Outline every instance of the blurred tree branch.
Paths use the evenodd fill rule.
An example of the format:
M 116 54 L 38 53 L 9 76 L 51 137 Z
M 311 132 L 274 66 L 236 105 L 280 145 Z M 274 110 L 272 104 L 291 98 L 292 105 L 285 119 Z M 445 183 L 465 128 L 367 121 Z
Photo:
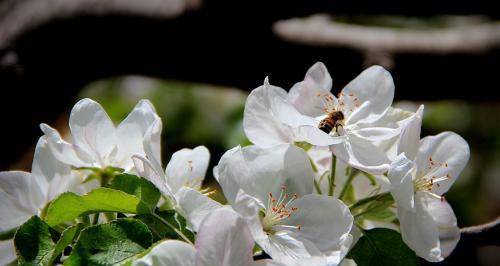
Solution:
M 461 241 L 467 242 L 473 245 L 478 247 L 492 245 L 500 246 L 500 216 L 498 218 L 491 222 L 475 226 L 467 227 L 461 229 Z

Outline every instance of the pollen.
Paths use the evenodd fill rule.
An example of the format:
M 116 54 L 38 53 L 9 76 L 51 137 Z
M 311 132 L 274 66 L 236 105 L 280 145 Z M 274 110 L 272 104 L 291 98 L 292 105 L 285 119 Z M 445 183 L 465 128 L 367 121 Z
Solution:
M 283 185 L 281 188 L 280 196 L 278 198 L 274 197 L 271 192 L 268 193 L 268 197 L 267 208 L 264 210 L 262 210 L 263 217 L 261 218 L 263 229 L 267 234 L 272 234 L 280 230 L 287 229 L 295 229 L 300 230 L 300 225 L 295 226 L 293 225 L 287 225 L 283 223 L 287 221 L 285 220 L 290 217 L 299 210 L 297 207 L 293 207 L 293 202 L 299 197 L 295 192 L 290 198 L 290 193 L 287 192 L 287 187 Z

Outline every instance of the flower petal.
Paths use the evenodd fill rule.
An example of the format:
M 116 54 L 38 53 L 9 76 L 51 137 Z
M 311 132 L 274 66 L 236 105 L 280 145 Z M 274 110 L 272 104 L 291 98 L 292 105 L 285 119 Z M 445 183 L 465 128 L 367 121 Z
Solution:
M 136 170 L 140 176 L 145 178 L 154 184 L 162 193 L 162 194 L 170 199 L 175 201 L 174 194 L 166 182 L 163 171 L 160 167 L 160 173 L 154 166 L 151 161 L 141 155 L 137 154 L 132 157 Z
M 15 250 L 14 241 L 12 240 L 7 240 L 3 241 L 0 241 L 0 265 L 16 265 L 13 263 L 16 259 L 16 254 Z
M 364 71 L 344 88 L 340 94 L 339 103 L 342 103 L 344 107 L 346 119 L 346 124 L 366 123 L 373 122 L 380 118 L 388 109 L 392 103 L 394 95 L 394 84 L 390 73 L 380 66 L 372 66 Z
M 148 254 L 138 260 L 134 261 L 132 265 L 137 266 L 151 266 L 162 265 L 195 266 L 195 249 L 193 246 L 181 241 L 175 240 L 166 240 L 154 246 Z
M 469 160 L 470 152 L 467 142 L 457 134 L 452 132 L 444 132 L 434 136 L 430 136 L 421 140 L 418 154 L 415 162 L 416 162 L 418 169 L 417 176 L 421 177 L 426 175 L 431 176 L 435 176 L 436 178 L 447 177 L 447 180 L 434 184 L 431 192 L 441 195 L 447 191 L 455 181 Z
M 349 165 L 353 167 L 372 174 L 381 174 L 388 170 L 390 161 L 385 153 L 370 142 L 367 141 L 354 135 L 348 135 L 346 141 L 340 144 L 332 145 L 331 148 L 332 152 L 340 159 Z
M 93 161 L 92 157 L 85 151 L 77 146 L 69 143 L 63 140 L 57 130 L 47 125 L 42 123 L 40 127 L 43 133 L 45 134 L 47 142 L 55 157 L 62 162 L 72 166 L 78 167 L 89 166 L 88 163 Z
M 173 154 L 166 168 L 165 173 L 168 184 L 174 193 L 183 186 L 191 187 L 196 189 L 200 189 L 207 170 L 210 157 L 210 154 L 208 150 L 205 146 L 199 146 L 194 149 L 183 149 L 178 151 Z
M 414 194 L 413 175 L 413 171 L 415 166 L 414 162 L 411 161 L 406 158 L 404 153 L 398 156 L 394 162 L 393 161 L 389 170 L 388 175 L 391 185 L 390 191 L 396 202 L 398 206 L 398 208 L 402 208 L 409 211 L 414 211 Z
M 289 143 L 293 141 L 291 138 L 292 133 L 290 129 L 282 125 L 282 123 L 275 117 L 273 112 L 271 109 L 271 99 L 274 97 L 286 97 L 286 92 L 281 88 L 269 85 L 266 77 L 264 85 L 253 90 L 247 98 L 245 106 L 243 124 L 244 130 L 246 135 L 251 142 L 262 147 L 269 147 L 283 143 Z
M 200 224 L 206 216 L 214 211 L 223 207 L 223 205 L 217 202 L 195 190 L 187 187 L 181 187 L 175 195 L 177 202 L 179 210 L 189 223 L 196 233 L 199 229 Z
M 100 104 L 90 99 L 82 99 L 73 108 L 70 115 L 69 122 L 70 129 L 72 134 L 74 143 L 83 149 L 95 159 L 100 166 L 106 166 L 108 157 L 115 147 L 116 143 L 115 128 L 111 120 Z
M 204 219 L 200 226 L 196 241 L 196 265 L 200 265 L 211 266 L 215 265 L 226 266 L 247 266 L 253 262 L 253 251 L 254 241 L 251 233 L 245 221 L 239 217 L 237 213 L 230 209 L 226 208 L 222 208 L 214 211 Z
M 435 262 L 442 261 L 439 239 L 439 233 L 438 228 L 432 216 L 427 209 L 427 199 L 426 192 L 417 192 L 415 198 L 415 211 L 408 210 L 403 208 L 398 208 L 398 216 L 403 240 L 410 248 L 416 252 L 417 256 L 421 257 L 431 262 Z
M 271 256 L 273 260 L 288 265 L 327 265 L 326 260 L 322 253 L 315 247 L 313 243 L 306 239 L 296 239 L 287 234 L 283 234 L 279 235 L 269 235 L 267 239 L 256 240 L 263 250 Z
M 332 79 L 328 71 L 323 63 L 317 61 L 307 72 L 303 81 L 295 84 L 290 90 L 287 96 L 288 101 L 290 102 L 303 114 L 314 117 L 319 116 L 324 114 L 322 110 L 324 98 L 323 98 L 325 93 L 329 95 L 331 94 L 329 92 L 332 86 Z
M 291 234 L 298 239 L 307 239 L 313 243 L 320 251 L 327 254 L 339 250 L 343 243 L 347 239 L 353 224 L 353 218 L 347 206 L 339 200 L 332 197 L 321 195 L 316 195 L 310 194 L 299 198 L 293 202 L 293 207 L 297 207 L 297 211 L 287 219 L 284 223 L 288 225 L 300 225 L 301 229 Z M 343 258 L 337 258 L 339 263 Z
M 440 246 L 441 250 L 441 255 L 445 258 L 451 254 L 460 239 L 460 230 L 457 225 L 456 217 L 450 205 L 444 200 L 438 199 L 434 197 L 428 197 L 427 204 L 428 204 L 427 209 L 429 213 L 433 218 L 437 226 L 439 233 Z
M 218 166 L 218 180 L 229 203 L 233 203 L 239 189 L 243 189 L 248 194 L 259 199 L 263 202 L 267 202 L 269 193 L 279 195 L 283 186 L 286 186 L 287 192 L 291 194 L 305 195 L 313 193 L 313 185 L 314 175 L 307 154 L 301 149 L 293 145 L 284 144 L 271 148 L 263 149 L 253 146 L 243 147 L 245 148 L 237 147 L 230 150 L 223 155 Z
M 26 172 L 16 171 L 11 171 L 7 172 L 0 172 L 0 202 L 3 202 L 0 205 L 0 231 L 6 231 L 19 226 L 24 223 L 27 219 L 33 215 L 38 214 L 39 209 L 43 208 L 45 204 L 44 200 L 45 196 L 31 174 Z
M 159 118 L 152 104 L 147 100 L 141 100 L 121 123 L 116 127 L 116 138 L 118 149 L 115 159 L 118 162 L 123 166 L 127 165 L 132 166 L 131 156 L 135 154 L 144 154 L 143 140 L 147 132 Z M 160 129 L 160 135 L 161 133 L 161 127 Z
M 420 135 L 423 115 L 424 107 L 425 106 L 421 105 L 415 114 L 410 117 L 404 124 L 402 127 L 398 148 L 398 154 L 403 153 L 403 151 L 410 160 L 415 160 L 417 155 L 420 141 Z

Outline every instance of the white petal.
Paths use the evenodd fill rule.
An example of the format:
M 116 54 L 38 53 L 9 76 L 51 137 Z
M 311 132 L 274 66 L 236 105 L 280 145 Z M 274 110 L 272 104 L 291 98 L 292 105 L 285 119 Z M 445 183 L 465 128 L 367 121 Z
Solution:
M 6 231 L 19 226 L 24 223 L 27 219 L 33 215 L 38 214 L 39 209 L 44 207 L 46 202 L 43 203 L 44 195 L 30 173 L 18 171 L 10 171 L 8 172 L 0 172 L 0 202 L 3 204 L 0 204 L 0 231 Z
M 144 151 L 147 157 L 150 161 L 152 166 L 157 173 L 162 173 L 162 177 L 164 175 L 164 171 L 161 164 L 161 139 L 162 123 L 160 119 L 157 119 L 153 124 L 147 131 L 144 137 L 143 143 Z
M 303 125 L 298 127 L 294 129 L 294 139 L 299 142 L 302 141 L 318 146 L 324 147 L 332 145 L 341 143 L 345 141 L 345 136 L 337 136 L 333 137 L 320 130 L 317 126 Z
M 365 128 L 356 129 L 351 132 L 359 137 L 369 141 L 381 141 L 386 140 L 392 138 L 396 136 L 400 133 L 400 130 L 396 128 L 380 127 L 367 127 Z
M 381 174 L 388 170 L 390 161 L 385 153 L 371 143 L 354 135 L 349 135 L 347 140 L 343 143 L 334 145 L 331 146 L 332 151 L 337 157 L 353 167 L 367 172 L 373 174 Z
M 433 218 L 438 228 L 440 241 L 441 255 L 445 258 L 451 254 L 460 239 L 460 230 L 457 225 L 457 221 L 454 213 L 450 205 L 444 200 L 438 199 L 434 197 L 428 197 L 427 202 L 427 209 L 429 213 Z
M 256 241 L 267 239 L 267 234 L 263 230 L 260 217 L 258 212 L 265 207 L 262 202 L 255 198 L 247 194 L 243 190 L 239 190 L 236 197 L 235 202 L 232 204 L 232 208 L 246 221 L 249 228 L 253 236 Z
M 147 100 L 141 100 L 134 108 L 124 120 L 120 123 L 116 129 L 118 152 L 114 160 L 122 163 L 119 165 L 132 165 L 131 156 L 137 153 L 144 154 L 143 141 L 147 132 L 159 118 L 152 104 Z M 161 133 L 161 127 L 160 129 L 160 135 Z
M 281 88 L 269 85 L 266 78 L 265 84 L 253 90 L 247 98 L 245 106 L 243 124 L 244 130 L 246 135 L 251 142 L 262 147 L 269 147 L 283 143 L 289 143 L 293 141 L 291 129 L 288 128 L 282 125 L 271 109 L 271 101 L 273 97 L 286 97 L 286 92 Z
M 455 133 L 451 132 L 444 132 L 434 136 L 430 136 L 421 140 L 416 162 L 418 170 L 417 176 L 420 177 L 425 175 L 434 176 L 437 178 L 449 176 L 447 180 L 434 184 L 432 191 L 440 196 L 447 191 L 455 181 L 469 160 L 470 152 L 467 142 L 461 137 Z M 432 163 L 430 162 L 430 158 L 432 159 Z
M 326 265 L 326 261 L 322 253 L 315 247 L 313 243 L 306 239 L 296 239 L 287 234 L 282 234 L 278 235 L 269 235 L 267 239 L 256 240 L 263 250 L 271 256 L 273 260 L 288 265 Z
M 372 66 L 364 71 L 344 88 L 338 101 L 344 104 L 344 110 L 346 110 L 346 124 L 367 123 L 375 121 L 381 117 L 388 109 L 392 103 L 394 95 L 394 84 L 390 73 L 380 66 Z M 352 109 L 352 113 L 349 111 Z
M 58 132 L 53 128 L 43 123 L 39 125 L 41 129 L 45 135 L 49 146 L 52 152 L 57 159 L 69 165 L 77 167 L 87 166 L 91 166 L 93 160 L 91 156 L 85 151 L 78 147 L 63 140 Z
M 303 114 L 314 117 L 319 116 L 323 114 L 322 108 L 325 94 L 330 95 L 329 91 L 330 91 L 332 84 L 332 79 L 323 63 L 319 62 L 311 67 L 307 72 L 304 81 L 295 84 L 290 90 L 287 97 L 288 101 L 290 102 Z
M 439 239 L 439 233 L 438 228 L 433 218 L 427 209 L 427 196 L 425 196 L 426 192 L 417 192 L 415 198 L 415 211 L 407 210 L 403 208 L 398 208 L 398 216 L 403 240 L 410 248 L 416 252 L 417 256 L 421 257 L 431 262 L 435 262 L 442 261 Z
M 0 241 L 0 265 L 9 265 L 16 260 L 15 246 L 14 245 L 13 240 L 8 240 L 4 241 Z
M 255 261 L 250 264 L 252 266 L 287 266 L 287 265 L 268 259 L 262 259 L 264 260 L 259 260 Z
M 82 99 L 73 108 L 70 115 L 69 122 L 70 129 L 72 134 L 74 143 L 83 149 L 95 159 L 100 166 L 106 166 L 108 157 L 116 146 L 116 130 L 111 120 L 100 104 L 90 99 Z
M 177 202 L 179 210 L 189 223 L 192 228 L 198 232 L 200 224 L 206 216 L 214 211 L 223 207 L 221 204 L 193 189 L 185 187 L 181 187 L 175 195 Z
M 71 173 L 71 169 L 69 165 L 63 163 L 56 159 L 51 150 L 46 139 L 46 136 L 42 136 L 38 142 L 35 150 L 32 168 L 33 182 L 36 182 L 38 186 L 43 193 L 44 198 L 39 201 L 47 202 L 51 201 L 62 193 L 69 191 L 82 194 L 87 192 L 81 184 L 83 180 L 78 176 L 76 176 Z
M 231 203 L 233 202 L 239 189 L 243 189 L 248 194 L 259 199 L 263 202 L 267 202 L 269 193 L 273 193 L 278 197 L 283 185 L 287 187 L 287 192 L 291 194 L 305 195 L 313 193 L 313 187 L 314 173 L 312 170 L 308 156 L 303 150 L 293 145 L 284 144 L 272 148 L 262 149 L 252 146 L 242 148 L 238 147 L 234 148 L 223 155 L 218 166 L 218 180 L 223 190 L 227 200 Z
M 171 199 L 175 200 L 174 194 L 169 187 L 166 182 L 163 171 L 160 167 L 160 171 L 162 172 L 158 172 L 150 160 L 141 155 L 136 154 L 132 157 L 136 170 L 140 176 L 145 178 L 151 182 L 161 191 L 163 195 Z
M 297 208 L 296 212 L 282 223 L 293 226 L 300 225 L 302 228 L 291 235 L 298 239 L 307 239 L 313 243 L 321 252 L 329 254 L 340 249 L 343 243 L 348 237 L 350 231 L 353 224 L 353 218 L 347 206 L 339 200 L 332 197 L 321 195 L 314 195 L 310 194 L 299 198 L 293 202 L 293 207 Z M 339 263 L 343 258 L 337 258 Z
M 251 233 L 245 221 L 239 217 L 237 213 L 230 209 L 223 208 L 214 211 L 201 223 L 196 241 L 196 264 L 202 266 L 211 266 L 215 265 L 226 266 L 247 266 L 253 262 L 253 251 L 254 241 Z
M 398 154 L 404 152 L 409 160 L 415 160 L 417 155 L 420 141 L 420 136 L 424 107 L 425 106 L 421 105 L 415 114 L 411 117 L 410 117 L 408 122 L 403 126 L 398 147 Z
M 406 158 L 404 153 L 398 156 L 394 162 L 393 161 L 389 170 L 388 175 L 391 185 L 390 191 L 396 202 L 398 206 L 398 208 L 402 208 L 409 211 L 414 211 L 414 193 L 413 176 L 413 172 L 415 165 L 414 163 Z
M 166 168 L 165 173 L 168 184 L 174 193 L 183 186 L 191 187 L 197 189 L 201 188 L 201 184 L 204 179 L 210 158 L 210 154 L 208 150 L 205 146 L 199 146 L 194 149 L 183 149 L 178 151 L 173 154 Z
M 132 265 L 137 266 L 153 266 L 162 265 L 195 266 L 195 251 L 194 247 L 184 242 L 176 240 L 166 240 L 153 247 L 149 253 L 145 256 L 138 260 L 134 261 Z

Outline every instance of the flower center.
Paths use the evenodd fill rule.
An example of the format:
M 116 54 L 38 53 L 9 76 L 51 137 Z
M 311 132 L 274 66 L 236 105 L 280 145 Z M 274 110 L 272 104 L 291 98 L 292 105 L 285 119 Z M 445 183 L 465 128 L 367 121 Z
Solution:
M 266 209 L 261 209 L 260 214 L 261 220 L 264 232 L 268 234 L 274 234 L 281 229 L 281 230 L 292 229 L 300 230 L 302 226 L 298 225 L 294 226 L 281 224 L 282 222 L 291 216 L 299 209 L 295 207 L 291 207 L 292 202 L 298 197 L 297 194 L 290 195 L 286 190 L 287 190 L 286 186 L 282 186 L 279 198 L 275 198 L 271 192 L 268 195 L 268 201 Z
M 447 168 L 449 164 L 436 161 L 429 157 L 428 162 L 428 174 L 414 179 L 414 188 L 415 192 L 420 191 L 425 191 L 429 192 L 433 195 L 432 191 L 435 186 L 440 187 L 439 183 L 452 178 L 449 174 L 441 176 L 436 176 L 435 174 L 438 169 L 443 168 Z M 436 195 L 434 196 L 441 197 Z

